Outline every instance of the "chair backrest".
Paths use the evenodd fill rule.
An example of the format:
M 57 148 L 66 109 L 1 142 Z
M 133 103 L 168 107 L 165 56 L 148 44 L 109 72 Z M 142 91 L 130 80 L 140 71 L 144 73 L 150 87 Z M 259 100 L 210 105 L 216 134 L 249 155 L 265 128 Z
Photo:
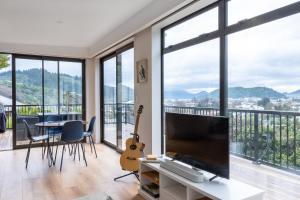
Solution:
M 96 117 L 94 116 L 93 116 L 90 121 L 88 131 L 89 132 L 93 133 L 94 125 Z
M 66 122 L 63 127 L 62 130 L 61 140 L 65 142 L 80 142 L 83 138 L 83 125 L 82 121 L 68 121 L 70 122 Z
M 46 117 L 46 121 L 55 121 L 53 122 L 58 121 L 62 121 L 62 117 L 59 115 L 50 115 Z
M 32 140 L 32 135 L 31 130 L 26 120 L 24 118 L 23 122 L 25 125 L 25 126 L 27 137 L 29 140 Z

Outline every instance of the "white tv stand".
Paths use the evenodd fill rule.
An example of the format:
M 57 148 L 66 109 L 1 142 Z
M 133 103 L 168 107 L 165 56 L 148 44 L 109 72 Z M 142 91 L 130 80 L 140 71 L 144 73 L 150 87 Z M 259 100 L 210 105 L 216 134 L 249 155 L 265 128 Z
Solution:
M 207 172 L 203 172 L 205 178 L 202 183 L 196 183 L 182 177 L 163 168 L 161 168 L 159 163 L 154 163 L 144 162 L 143 159 L 140 159 L 140 169 L 139 173 L 140 177 L 140 183 L 139 194 L 148 200 L 153 200 L 157 199 L 164 200 L 193 200 L 208 199 L 206 197 L 215 200 L 262 200 L 263 198 L 264 191 L 244 183 L 234 180 L 229 180 L 221 178 L 218 178 L 210 182 L 208 179 L 213 175 Z M 159 190 L 160 196 L 159 198 L 155 198 L 150 195 L 142 189 L 142 185 L 151 183 L 151 181 L 143 175 L 143 172 L 148 172 L 150 171 L 156 171 L 159 176 L 159 180 L 155 180 L 159 183 Z

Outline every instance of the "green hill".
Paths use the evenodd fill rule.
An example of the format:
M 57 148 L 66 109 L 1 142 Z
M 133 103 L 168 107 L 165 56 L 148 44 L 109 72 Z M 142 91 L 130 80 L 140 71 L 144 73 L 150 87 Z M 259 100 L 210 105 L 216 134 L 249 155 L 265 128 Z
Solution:
M 286 96 L 285 95 L 274 90 L 270 88 L 264 87 L 254 87 L 250 88 L 238 87 L 232 87 L 228 89 L 228 94 L 229 98 L 235 98 L 233 99 L 243 98 L 247 98 L 251 97 L 258 98 L 271 98 L 275 99 L 286 98 Z M 210 95 L 213 98 L 219 98 L 219 90 L 215 90 L 211 92 Z
M 16 97 L 18 101 L 24 104 L 42 104 L 42 69 L 30 69 L 28 70 L 20 71 L 16 71 L 16 91 L 17 95 Z M 68 74 L 60 74 L 60 91 L 61 101 L 63 101 L 63 96 L 69 91 L 75 92 L 72 104 L 73 103 L 81 104 L 82 100 L 81 101 L 82 89 L 81 77 L 66 75 Z M 57 104 L 58 92 L 58 78 L 57 73 L 52 73 L 45 70 L 44 73 L 44 82 L 45 104 L 52 105 Z M 0 84 L 2 89 L 0 91 L 0 95 L 11 98 L 11 94 L 10 93 L 12 85 L 11 80 L 11 72 L 4 72 L 0 74 Z

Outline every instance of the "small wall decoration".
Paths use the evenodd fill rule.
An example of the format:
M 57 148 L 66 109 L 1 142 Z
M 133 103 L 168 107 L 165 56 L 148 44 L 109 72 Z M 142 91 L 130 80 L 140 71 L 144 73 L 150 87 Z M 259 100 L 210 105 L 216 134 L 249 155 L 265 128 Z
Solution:
M 148 71 L 147 66 L 147 59 L 144 59 L 136 62 L 137 78 L 137 83 L 146 83 L 147 81 L 147 77 L 148 79 L 147 75 Z

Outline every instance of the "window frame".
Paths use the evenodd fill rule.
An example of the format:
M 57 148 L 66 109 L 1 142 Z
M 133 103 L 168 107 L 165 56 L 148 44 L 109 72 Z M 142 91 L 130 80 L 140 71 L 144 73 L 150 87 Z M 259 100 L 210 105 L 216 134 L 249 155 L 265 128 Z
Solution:
M 128 44 L 117 49 L 100 58 L 99 61 L 100 71 L 99 69 L 100 76 L 99 74 L 100 80 L 100 122 L 101 140 L 100 142 L 119 152 L 122 152 L 122 149 L 118 148 L 118 138 L 117 138 L 116 145 L 113 144 L 108 141 L 104 140 L 104 62 L 110 59 L 115 57 L 116 61 L 116 65 L 118 65 L 118 55 L 132 48 L 134 49 L 134 42 L 132 42 Z M 118 137 L 118 131 L 117 129 L 116 136 L 117 137 Z M 116 78 L 117 76 L 118 70 L 116 70 Z M 116 84 L 117 86 L 117 81 L 119 80 L 116 80 Z
M 220 96 L 219 100 L 220 102 L 220 116 L 228 116 L 228 51 L 227 36 L 233 33 L 239 32 L 248 29 L 280 19 L 290 16 L 294 14 L 300 13 L 300 1 L 284 6 L 248 19 L 243 19 L 234 24 L 228 25 L 228 2 L 231 0 L 220 0 L 213 3 L 170 24 L 166 26 L 161 29 L 161 149 L 162 155 L 164 152 L 164 83 L 164 55 L 172 52 L 209 41 L 214 39 L 219 38 L 220 43 L 219 48 L 220 46 L 219 70 L 220 74 L 219 75 L 220 81 L 219 79 L 220 88 L 219 86 Z M 186 40 L 176 44 L 165 47 L 165 31 L 173 27 L 191 19 L 216 7 L 218 8 L 218 30 L 208 33 L 202 34 L 197 37 Z
M 42 62 L 42 95 L 43 115 L 44 113 L 44 104 L 45 106 L 44 97 L 45 97 L 44 92 L 44 62 L 45 60 L 50 61 L 57 61 L 58 63 L 58 108 L 60 107 L 60 93 L 59 89 L 60 85 L 59 80 L 60 82 L 59 65 L 59 61 L 76 62 L 81 63 L 82 69 L 82 119 L 86 121 L 86 64 L 85 59 L 75 58 L 64 57 L 50 56 L 38 55 L 24 54 L 12 53 L 0 52 L 4 54 L 9 54 L 11 55 L 12 63 L 11 62 L 12 68 L 12 97 L 13 101 L 12 101 L 13 123 L 13 150 L 18 149 L 27 148 L 27 145 L 17 145 L 16 136 L 16 81 L 15 83 L 16 77 L 16 63 L 16 59 L 24 59 L 41 60 Z M 34 144 L 33 147 L 37 146 L 37 147 L 41 145 L 39 144 Z M 60 108 L 58 111 L 59 112 Z

